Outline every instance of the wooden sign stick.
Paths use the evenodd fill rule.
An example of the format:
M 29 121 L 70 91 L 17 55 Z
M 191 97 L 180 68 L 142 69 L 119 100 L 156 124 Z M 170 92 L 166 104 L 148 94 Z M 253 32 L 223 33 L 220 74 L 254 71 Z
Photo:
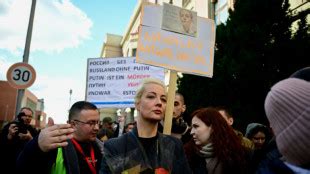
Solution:
M 167 104 L 165 114 L 164 124 L 164 128 L 163 133 L 167 135 L 170 135 L 171 133 L 172 122 L 173 112 L 175 96 L 176 88 L 177 72 L 173 70 L 170 70 L 170 76 L 169 80 Z

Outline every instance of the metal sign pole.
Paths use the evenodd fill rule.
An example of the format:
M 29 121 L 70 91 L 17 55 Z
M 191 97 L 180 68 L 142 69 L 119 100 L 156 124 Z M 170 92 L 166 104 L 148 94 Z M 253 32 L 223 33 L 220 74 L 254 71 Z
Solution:
M 28 63 L 29 57 L 30 46 L 31 42 L 32 32 L 34 17 L 35 12 L 36 0 L 32 0 L 31 10 L 30 15 L 28 27 L 26 39 L 25 49 L 24 50 L 23 61 L 24 63 Z M 22 99 L 24 95 L 25 89 L 19 89 L 18 91 L 16 107 L 15 115 L 20 111 Z

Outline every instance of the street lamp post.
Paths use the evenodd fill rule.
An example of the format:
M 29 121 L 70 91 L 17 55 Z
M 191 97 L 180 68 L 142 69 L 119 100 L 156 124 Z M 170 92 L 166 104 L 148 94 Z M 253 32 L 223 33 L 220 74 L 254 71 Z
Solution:
M 71 103 L 72 89 L 70 89 L 69 92 L 69 106 L 68 109 L 69 107 L 68 111 L 70 109 Z
M 29 57 L 30 48 L 32 33 L 34 17 L 35 14 L 36 0 L 32 0 L 31 10 L 30 15 L 28 27 L 26 39 L 25 49 L 24 50 L 23 61 L 24 63 L 28 63 Z M 19 111 L 21 107 L 21 105 L 22 99 L 24 95 L 25 89 L 20 89 L 19 88 L 17 97 L 16 112 L 15 111 L 16 115 Z

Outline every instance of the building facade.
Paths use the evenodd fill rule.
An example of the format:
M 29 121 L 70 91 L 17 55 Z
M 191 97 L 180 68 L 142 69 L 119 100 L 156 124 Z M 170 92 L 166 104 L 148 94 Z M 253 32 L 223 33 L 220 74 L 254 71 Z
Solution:
M 132 57 L 136 56 L 138 37 L 138 28 L 140 24 L 141 8 L 143 3 L 149 3 L 163 5 L 163 3 L 169 3 L 171 0 L 140 0 L 137 4 L 130 19 L 129 23 L 127 27 L 123 36 L 116 35 L 110 34 L 106 34 L 106 38 L 103 44 L 101 52 L 100 57 Z M 194 11 L 196 11 L 198 16 L 209 18 L 212 14 L 210 11 L 211 6 L 208 4 L 212 2 L 209 0 L 172 0 L 173 5 L 185 8 Z M 101 119 L 107 116 L 112 117 L 115 121 L 116 117 L 118 108 L 112 108 L 108 109 L 101 109 L 100 111 L 101 115 Z M 134 120 L 134 112 L 131 108 L 131 112 L 127 113 L 127 122 L 130 122 Z M 169 78 L 169 71 L 166 71 L 165 83 L 168 84 Z
M 6 81 L 0 81 L 0 128 L 2 128 L 4 124 L 8 122 L 13 121 L 18 113 L 16 113 L 16 109 L 18 90 L 10 86 L 8 82 Z M 27 89 L 26 88 L 23 98 L 22 97 L 21 107 L 28 107 L 32 109 L 34 113 L 33 118 L 31 122 L 31 125 L 35 126 L 37 128 L 41 128 L 45 127 L 46 119 L 46 115 L 44 112 L 44 100 L 42 99 L 38 99 L 32 92 Z
M 16 115 L 15 111 L 16 109 L 17 89 L 11 87 L 7 81 L 0 81 L 0 126 L 1 126 L 0 128 L 2 128 L 2 125 L 7 122 L 10 121 L 14 120 L 14 119 Z
M 128 57 L 135 56 L 137 47 L 138 35 L 138 29 L 140 22 L 141 11 L 141 7 L 143 3 L 150 3 L 162 5 L 164 3 L 168 3 L 172 0 L 139 0 L 134 10 L 128 25 L 123 36 L 107 34 L 106 39 L 103 45 L 101 53 L 101 57 Z M 185 8 L 197 12 L 197 15 L 203 17 L 208 18 L 215 19 L 216 24 L 225 23 L 228 17 L 228 10 L 233 8 L 234 0 L 173 0 L 173 5 Z M 110 45 L 118 46 L 118 52 L 117 56 L 107 56 L 110 55 L 114 55 L 115 51 L 115 46 L 112 50 Z M 119 49 L 121 49 L 121 53 L 119 53 Z

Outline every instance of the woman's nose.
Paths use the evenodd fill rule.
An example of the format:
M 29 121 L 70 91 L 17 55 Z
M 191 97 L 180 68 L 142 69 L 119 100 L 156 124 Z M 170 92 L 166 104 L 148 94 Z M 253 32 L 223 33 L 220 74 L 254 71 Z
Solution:
M 193 135 L 194 134 L 194 130 L 192 129 L 191 128 L 190 134 Z
M 157 98 L 156 103 L 157 104 L 158 104 L 162 105 L 162 101 L 161 98 Z

